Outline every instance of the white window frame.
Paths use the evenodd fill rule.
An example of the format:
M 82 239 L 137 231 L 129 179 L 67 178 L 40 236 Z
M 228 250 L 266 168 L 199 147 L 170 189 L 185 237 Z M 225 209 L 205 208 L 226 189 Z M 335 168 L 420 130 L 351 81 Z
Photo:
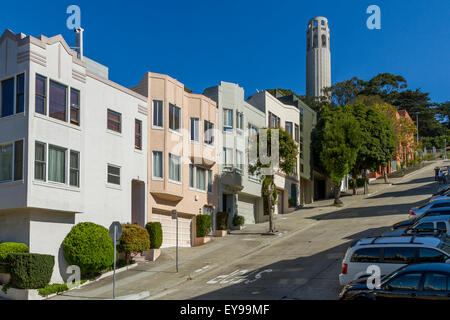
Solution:
M 168 153 L 168 167 L 169 165 L 168 180 L 169 182 L 177 184 L 181 184 L 182 182 L 182 160 L 181 156 L 170 153 Z M 179 175 L 180 179 L 179 181 L 171 179 L 170 176 L 170 167 L 172 162 L 171 160 L 171 156 L 179 159 Z
M 244 116 L 243 112 L 236 110 L 236 127 L 239 133 L 242 133 L 244 126 Z
M 163 129 L 164 127 L 164 102 L 163 100 L 159 100 L 155 99 L 153 100 L 152 101 L 152 128 L 155 129 Z M 156 119 L 156 123 L 161 112 L 161 126 L 160 126 L 154 123 Z M 161 110 L 158 109 L 160 108 L 155 108 L 155 105 L 159 104 L 157 103 L 160 102 L 161 104 Z M 155 109 L 157 112 L 157 118 L 155 119 L 154 114 Z
M 226 132 L 231 132 L 233 131 L 233 127 L 234 117 L 233 109 L 229 109 L 225 108 L 223 110 L 223 131 Z M 230 113 L 231 115 L 231 125 L 228 123 L 229 115 Z
M 152 173 L 152 180 L 156 180 L 160 181 L 164 179 L 164 152 L 156 150 L 152 150 L 152 169 L 151 167 Z M 159 177 L 154 175 L 154 154 L 156 153 L 160 153 L 161 155 L 161 175 L 163 176 Z
M 181 134 L 182 124 L 182 112 L 181 108 L 177 106 L 174 104 L 169 104 L 169 131 L 179 134 Z M 174 129 L 171 128 L 172 124 L 171 122 L 170 124 L 170 113 L 171 109 L 175 110 L 178 109 L 179 111 L 179 122 L 178 126 L 179 128 L 178 130 Z M 173 119 L 175 119 L 175 116 L 173 116 Z
M 191 117 L 190 120 L 190 142 L 193 143 L 200 143 L 200 137 L 201 127 L 200 118 L 196 117 Z M 194 137 L 192 137 L 192 129 L 193 131 L 192 125 L 194 124 Z M 197 124 L 196 128 L 195 128 L 195 123 Z
M 204 120 L 205 125 L 204 126 L 204 138 L 203 140 L 205 145 L 210 146 L 214 146 L 215 142 L 215 133 L 214 129 L 215 125 L 214 122 L 208 120 Z M 211 140 L 211 143 L 207 142 L 208 138 L 211 138 L 208 140 Z
M 121 177 L 122 172 L 121 168 L 123 167 L 109 163 L 107 163 L 106 178 L 106 182 L 108 186 L 117 187 L 115 188 L 123 186 L 122 185 L 122 177 Z M 110 167 L 118 168 L 119 170 L 119 175 L 118 175 L 120 183 L 118 184 L 112 183 L 108 181 L 109 174 L 108 169 Z M 117 175 L 111 174 L 113 176 L 117 177 Z
M 233 167 L 234 165 L 233 148 L 229 148 L 225 147 L 223 149 L 223 166 L 226 167 Z M 227 156 L 227 150 L 230 151 L 230 156 L 228 157 Z M 228 158 L 232 162 L 231 163 L 227 163 Z

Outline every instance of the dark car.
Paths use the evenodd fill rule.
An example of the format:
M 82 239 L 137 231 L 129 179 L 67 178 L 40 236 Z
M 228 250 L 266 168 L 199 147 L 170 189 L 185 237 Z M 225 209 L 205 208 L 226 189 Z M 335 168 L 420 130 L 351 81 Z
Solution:
M 427 211 L 413 219 L 408 220 L 399 222 L 393 225 L 392 229 L 395 230 L 401 228 L 405 228 L 409 227 L 413 225 L 420 220 L 426 217 L 435 216 L 437 216 L 450 215 L 450 207 L 447 207 L 443 208 L 437 208 L 431 209 Z
M 339 296 L 340 300 L 373 300 L 396 299 L 444 300 L 450 300 L 450 263 L 424 263 L 418 264 L 408 265 L 399 269 L 387 276 L 381 279 L 380 287 L 371 289 L 368 288 L 367 280 L 364 280 L 346 285 L 342 290 Z

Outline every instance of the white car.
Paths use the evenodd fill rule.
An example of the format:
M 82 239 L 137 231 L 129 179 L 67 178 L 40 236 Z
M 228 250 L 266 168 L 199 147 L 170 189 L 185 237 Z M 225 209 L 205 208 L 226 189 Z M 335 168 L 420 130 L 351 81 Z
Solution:
M 450 237 L 450 215 L 446 216 L 442 215 L 443 216 L 433 216 L 425 217 L 421 219 L 416 222 L 411 226 L 397 229 L 384 234 L 382 236 L 397 236 L 418 234 L 425 235 L 425 234 L 432 235 L 441 233 L 445 233 Z
M 381 277 L 390 273 L 408 264 L 415 263 L 420 263 L 441 262 L 450 263 L 450 242 L 445 234 L 439 237 L 431 236 L 411 235 L 413 236 L 383 237 L 375 237 L 362 239 L 353 243 L 348 249 L 342 262 L 342 270 L 339 276 L 339 281 L 342 286 L 354 281 L 366 278 L 372 274 L 372 268 L 377 267 L 380 269 Z
M 449 197 L 445 196 L 447 197 L 438 198 L 434 200 L 431 200 L 418 207 L 414 207 L 410 209 L 408 218 L 411 219 L 409 220 L 414 219 L 418 216 L 431 209 L 447 207 L 450 207 L 450 195 Z

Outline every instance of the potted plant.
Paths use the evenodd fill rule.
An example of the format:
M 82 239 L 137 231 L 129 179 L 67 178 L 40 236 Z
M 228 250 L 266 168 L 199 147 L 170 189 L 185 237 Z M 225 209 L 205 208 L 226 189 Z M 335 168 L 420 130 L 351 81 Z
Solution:
M 244 217 L 239 215 L 235 215 L 233 218 L 233 230 L 241 230 L 243 227 L 245 223 L 245 219 Z
M 211 224 L 212 220 L 211 215 L 207 214 L 200 214 L 196 216 L 196 231 L 195 246 L 200 245 L 201 245 L 210 241 L 210 237 L 206 236 L 210 233 L 211 228 Z
M 226 212 L 218 212 L 216 216 L 216 229 L 214 233 L 215 236 L 218 237 L 222 237 L 226 236 L 228 228 L 228 222 L 227 224 L 228 218 L 228 213 Z
M 147 223 L 146 228 L 150 238 L 150 249 L 143 252 L 146 259 L 150 261 L 154 261 L 159 257 L 161 252 L 160 248 L 162 244 L 163 237 L 162 226 L 160 222 L 151 222 Z

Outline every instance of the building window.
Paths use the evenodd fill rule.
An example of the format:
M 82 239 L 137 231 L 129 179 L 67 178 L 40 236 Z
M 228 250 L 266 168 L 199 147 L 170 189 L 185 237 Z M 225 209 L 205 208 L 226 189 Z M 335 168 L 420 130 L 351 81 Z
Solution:
M 253 136 L 253 135 L 258 133 L 259 130 L 260 129 L 255 126 L 251 124 L 248 125 L 249 131 L 248 133 L 249 137 Z
M 208 187 L 208 193 L 213 193 L 213 174 L 212 170 L 208 170 L 208 184 L 207 189 Z
M 112 110 L 108 109 L 107 112 L 107 128 L 110 130 L 115 131 L 120 133 L 121 131 L 121 114 Z
M 205 143 L 209 145 L 213 145 L 214 143 L 214 123 L 210 122 L 211 121 L 204 120 L 204 143 Z
M 24 112 L 24 106 L 25 102 L 24 93 L 24 74 L 21 74 L 17 76 L 16 81 L 16 113 L 20 113 Z
M 301 115 L 300 118 L 300 131 L 303 132 L 303 126 L 304 122 L 303 120 L 304 116 L 304 112 L 302 107 L 300 110 Z
M 46 82 L 48 80 L 44 77 L 36 74 L 35 85 L 35 112 L 41 114 L 45 115 L 46 113 Z
M 135 119 L 135 149 L 140 150 L 142 150 L 142 121 Z
M 80 91 L 75 89 L 71 88 L 70 103 L 71 108 L 70 109 L 70 123 L 79 126 L 80 124 Z
M 163 101 L 159 100 L 153 100 L 153 123 L 152 121 L 153 127 L 163 128 Z
M 300 137 L 300 158 L 303 159 L 303 150 L 304 152 L 303 147 L 303 137 Z
M 316 33 L 313 37 L 313 48 L 318 48 L 318 36 Z
M 10 78 L 12 79 L 8 79 L 1 82 L 1 91 L 2 95 L 1 104 L 1 116 L 4 117 L 9 116 L 14 114 L 14 78 Z
M 37 180 L 46 181 L 46 145 L 42 143 L 36 142 L 35 145 L 35 179 Z
M 321 37 L 322 41 L 322 47 L 325 48 L 327 47 L 326 40 L 326 35 L 322 35 Z
M 287 122 L 286 120 L 285 124 L 285 128 L 287 132 L 288 132 L 291 137 L 293 137 L 293 133 L 292 122 Z
M 111 184 L 120 185 L 120 181 L 121 169 L 120 167 L 108 164 L 107 171 L 107 182 Z
M 196 185 L 197 189 L 204 191 L 206 191 L 206 171 L 205 169 L 200 167 L 196 167 Z
M 152 176 L 153 178 L 162 179 L 163 177 L 163 153 L 160 151 L 153 151 L 152 154 Z
M 49 116 L 56 119 L 63 121 L 67 121 L 66 116 L 67 92 L 67 87 L 53 81 L 50 81 L 50 95 L 49 112 Z
M 65 175 L 66 171 L 66 149 L 50 145 L 49 147 L 48 160 L 49 165 L 48 170 L 48 180 L 51 181 L 61 183 L 66 183 L 66 179 Z
M 200 124 L 199 118 L 190 118 L 190 140 L 192 141 L 199 142 L 199 122 Z
M 69 162 L 70 170 L 70 177 L 69 182 L 70 186 L 79 187 L 80 183 L 80 165 L 79 152 L 74 151 L 70 151 L 70 164 Z
M 195 168 L 193 164 L 190 164 L 189 167 L 189 187 L 191 188 L 195 188 L 194 176 L 195 172 Z
M 243 171 L 244 163 L 244 159 L 243 152 L 238 150 L 236 152 L 236 160 L 237 166 L 241 172 Z
M 223 164 L 228 166 L 232 166 L 233 164 L 233 149 L 231 148 L 223 148 Z
M 280 118 L 278 117 L 274 114 L 270 112 L 269 113 L 269 128 L 279 128 L 280 126 Z
M 300 137 L 299 132 L 299 127 L 296 123 L 295 125 L 295 130 L 294 132 L 295 136 L 295 140 L 298 144 L 299 140 L 300 142 L 299 137 Z
M 223 112 L 223 124 L 224 122 L 223 129 L 225 131 L 232 131 L 233 129 L 233 110 L 229 109 L 224 109 Z
M 23 179 L 23 140 L 20 140 L 15 142 L 14 147 L 14 181 L 18 181 Z
M 304 173 L 304 165 L 302 164 L 300 164 L 300 169 L 301 173 Z
M 13 143 L 8 143 L 10 144 L 0 145 L 0 182 L 12 181 L 13 161 Z
M 181 124 L 181 119 L 180 108 L 174 105 L 170 104 L 169 105 L 169 128 L 174 131 L 179 132 L 180 132 Z
M 241 130 L 243 130 L 243 113 L 237 111 L 236 113 L 237 123 L 237 128 Z
M 181 160 L 180 156 L 177 156 L 169 153 L 169 180 L 171 180 L 177 182 L 181 182 Z

